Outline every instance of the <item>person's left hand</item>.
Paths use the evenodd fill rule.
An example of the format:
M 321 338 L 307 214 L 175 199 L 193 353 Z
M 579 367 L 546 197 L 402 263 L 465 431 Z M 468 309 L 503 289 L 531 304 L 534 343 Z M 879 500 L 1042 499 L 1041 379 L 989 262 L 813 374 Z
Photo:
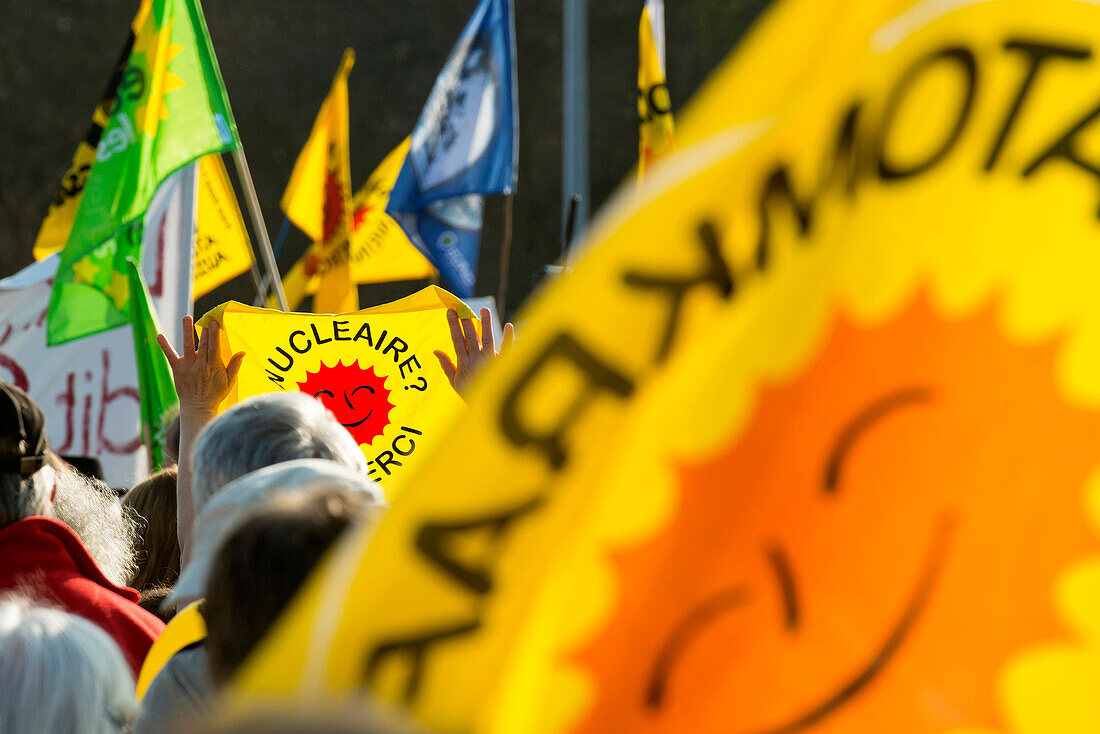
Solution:
M 510 349 L 514 339 L 514 326 L 510 323 L 506 323 L 503 328 L 501 351 L 497 352 L 492 328 L 491 313 L 488 308 L 482 308 L 480 314 L 482 326 L 482 337 L 480 343 L 475 329 L 473 319 L 459 319 L 456 311 L 448 310 L 447 317 L 453 344 L 457 358 L 457 364 L 453 362 L 448 354 L 438 350 L 434 352 L 455 391 L 464 396 L 466 391 L 476 375 L 490 360 Z

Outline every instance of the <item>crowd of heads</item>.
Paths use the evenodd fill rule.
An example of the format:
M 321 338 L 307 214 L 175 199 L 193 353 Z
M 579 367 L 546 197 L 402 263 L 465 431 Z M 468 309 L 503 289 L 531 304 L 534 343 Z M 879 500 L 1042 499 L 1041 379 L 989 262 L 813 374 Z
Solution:
M 42 410 L 20 389 L 0 382 L 0 682 L 0 731 L 93 733 L 193 730 L 284 610 L 315 567 L 351 527 L 377 522 L 386 505 L 379 486 L 367 478 L 364 455 L 349 434 L 319 402 L 300 393 L 264 395 L 242 402 L 198 429 L 186 473 L 190 486 L 180 486 L 181 471 L 169 466 L 124 490 L 113 490 L 97 478 L 86 476 L 49 450 Z M 134 689 L 143 660 L 169 621 L 191 604 L 200 615 L 207 634 L 170 656 L 138 700 Z M 177 492 L 189 492 L 194 516 L 183 518 Z

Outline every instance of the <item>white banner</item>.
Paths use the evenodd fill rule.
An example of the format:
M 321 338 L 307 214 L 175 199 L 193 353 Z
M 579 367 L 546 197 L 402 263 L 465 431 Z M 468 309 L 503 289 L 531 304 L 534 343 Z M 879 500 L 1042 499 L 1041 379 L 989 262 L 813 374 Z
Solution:
M 59 258 L 56 254 L 0 281 L 0 378 L 24 389 L 44 410 L 51 448 L 58 454 L 96 457 L 101 461 L 108 483 L 114 487 L 128 487 L 148 474 L 147 458 L 141 442 L 138 382 L 130 328 L 118 328 L 58 346 L 47 348 L 45 325 L 50 293 Z M 191 307 L 196 175 L 191 165 L 167 181 L 158 192 L 147 214 L 142 269 L 163 328 L 176 345 L 180 343 L 180 321 Z

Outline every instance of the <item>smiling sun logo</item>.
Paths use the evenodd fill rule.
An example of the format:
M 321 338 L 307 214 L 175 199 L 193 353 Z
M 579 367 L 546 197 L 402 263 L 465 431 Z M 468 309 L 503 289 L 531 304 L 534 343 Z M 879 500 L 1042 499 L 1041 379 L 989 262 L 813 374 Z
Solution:
M 307 372 L 305 381 L 297 383 L 299 390 L 318 399 L 351 434 L 359 445 L 369 445 L 377 437 L 381 435 L 389 424 L 389 414 L 394 406 L 389 400 L 390 390 L 385 387 L 386 378 L 376 375 L 373 365 L 363 370 L 357 362 L 346 366 L 341 362 L 333 366 L 321 364 L 317 372 Z
M 1091 585 L 1069 582 L 1094 566 L 1099 543 L 1085 506 L 1100 458 L 1100 414 L 1068 404 L 1055 382 L 1059 342 L 1017 344 L 1004 337 L 993 306 L 959 319 L 946 319 L 921 298 L 890 322 L 866 328 L 839 318 L 820 351 L 798 375 L 763 389 L 740 437 L 708 459 L 679 467 L 680 500 L 658 536 L 615 556 L 617 603 L 610 619 L 575 659 L 593 678 L 592 704 L 577 731 L 726 734 L 1036 730 L 1020 724 L 1019 713 L 1054 689 L 1081 687 L 1073 676 L 1041 676 L 1052 649 L 1098 662 L 1096 655 L 1075 648 L 1084 625 L 1066 622 L 1100 610 L 1100 570 Z

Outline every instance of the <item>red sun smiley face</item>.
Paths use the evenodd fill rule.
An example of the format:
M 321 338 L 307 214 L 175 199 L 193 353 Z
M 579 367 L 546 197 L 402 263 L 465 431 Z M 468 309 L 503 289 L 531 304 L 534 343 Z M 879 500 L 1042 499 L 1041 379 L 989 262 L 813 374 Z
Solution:
M 307 372 L 306 381 L 297 383 L 300 390 L 318 399 L 351 434 L 359 445 L 368 445 L 389 426 L 389 414 L 394 406 L 389 400 L 390 392 L 385 386 L 386 378 L 377 375 L 372 367 L 363 370 L 357 362 L 346 366 L 340 362 L 331 367 L 322 363 L 317 372 Z

